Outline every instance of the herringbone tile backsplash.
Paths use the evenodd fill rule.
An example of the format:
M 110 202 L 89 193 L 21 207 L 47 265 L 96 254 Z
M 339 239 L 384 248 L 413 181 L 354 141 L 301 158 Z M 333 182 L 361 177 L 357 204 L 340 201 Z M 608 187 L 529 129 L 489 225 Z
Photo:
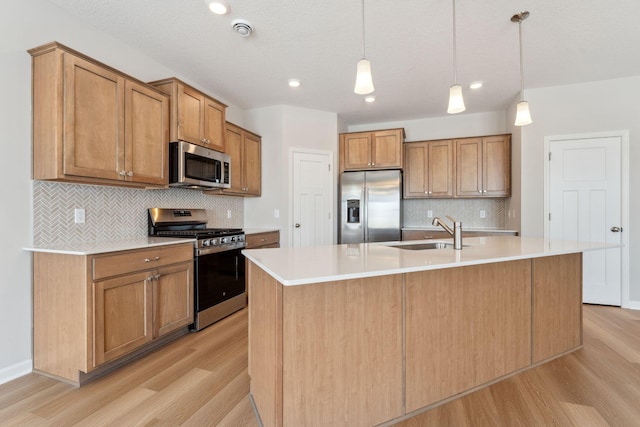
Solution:
M 70 242 L 116 240 L 147 236 L 147 209 L 153 207 L 176 208 L 206 208 L 209 219 L 208 227 L 243 227 L 243 199 L 238 197 L 205 195 L 196 190 L 180 189 L 147 190 L 38 181 L 33 181 L 34 245 L 43 245 Z M 74 208 L 85 208 L 85 224 L 74 224 Z M 232 211 L 232 219 L 227 219 L 227 210 Z
M 427 211 L 431 209 L 433 217 L 437 216 L 444 219 L 446 215 L 450 216 L 457 220 L 462 222 L 463 228 L 468 227 L 478 228 L 501 229 L 505 227 L 506 220 L 505 199 L 498 199 L 488 198 L 486 199 L 405 199 L 403 205 L 404 210 L 403 215 L 403 226 L 410 227 L 431 226 L 432 218 L 427 217 Z M 482 209 L 485 213 L 485 218 L 479 217 Z

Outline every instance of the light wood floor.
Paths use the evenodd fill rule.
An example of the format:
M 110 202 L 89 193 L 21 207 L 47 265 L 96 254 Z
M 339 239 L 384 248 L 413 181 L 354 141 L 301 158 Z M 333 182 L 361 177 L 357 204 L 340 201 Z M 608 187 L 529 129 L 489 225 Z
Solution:
M 0 386 L 0 425 L 93 426 L 130 426 L 134 425 L 155 426 L 258 426 L 248 398 L 249 380 L 247 373 L 247 311 L 243 310 L 196 334 L 190 334 L 151 354 L 81 388 L 76 388 L 35 374 L 31 374 Z M 584 306 L 584 348 L 573 353 L 418 415 L 397 425 L 405 427 L 428 426 L 640 426 L 640 312 L 600 306 Z

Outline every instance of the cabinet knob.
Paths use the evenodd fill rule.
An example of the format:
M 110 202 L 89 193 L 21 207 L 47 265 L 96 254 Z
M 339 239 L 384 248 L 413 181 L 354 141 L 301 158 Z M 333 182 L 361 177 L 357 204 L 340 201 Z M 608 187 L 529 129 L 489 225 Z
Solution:
M 482 190 L 478 190 L 478 193 L 482 193 Z
M 128 171 L 130 172 L 127 172 L 127 176 L 132 177 L 133 176 L 133 172 L 132 171 Z
M 298 223 L 296 223 L 295 226 L 295 228 L 300 228 L 301 225 Z
M 123 170 L 119 172 L 119 175 L 124 176 L 126 175 L 126 172 Z
M 483 190 L 483 193 L 486 193 L 487 191 L 488 190 Z

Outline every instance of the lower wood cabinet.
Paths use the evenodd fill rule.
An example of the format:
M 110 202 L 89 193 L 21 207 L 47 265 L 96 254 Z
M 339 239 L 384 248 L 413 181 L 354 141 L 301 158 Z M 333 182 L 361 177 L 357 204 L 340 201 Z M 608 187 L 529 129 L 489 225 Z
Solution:
M 267 248 L 279 248 L 280 246 L 279 241 L 280 233 L 277 229 L 276 231 L 272 231 L 257 233 L 246 234 L 246 249 Z
M 191 243 L 94 255 L 75 255 L 34 252 L 34 370 L 60 378 L 79 385 L 82 375 L 153 343 L 168 334 L 193 323 L 193 247 Z

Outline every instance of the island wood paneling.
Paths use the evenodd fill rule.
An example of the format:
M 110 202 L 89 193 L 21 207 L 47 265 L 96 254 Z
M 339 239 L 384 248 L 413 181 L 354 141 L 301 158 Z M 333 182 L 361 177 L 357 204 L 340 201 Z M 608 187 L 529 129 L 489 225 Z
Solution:
M 582 344 L 582 254 L 571 254 L 560 256 L 547 257 L 533 259 L 533 363 L 538 362 L 576 348 Z
M 250 390 L 264 426 L 268 427 L 282 425 L 282 285 L 253 263 L 247 260 L 247 282 L 249 286 L 249 351 L 249 374 L 251 378 Z
M 283 404 L 283 426 L 317 425 L 322 426 L 368 426 L 375 425 L 402 415 L 402 275 L 388 275 L 375 277 L 298 286 L 283 287 Z M 260 353 L 252 349 L 253 357 Z
M 411 273 L 406 275 L 406 411 L 408 413 L 528 366 L 531 362 L 531 260 L 516 261 Z

